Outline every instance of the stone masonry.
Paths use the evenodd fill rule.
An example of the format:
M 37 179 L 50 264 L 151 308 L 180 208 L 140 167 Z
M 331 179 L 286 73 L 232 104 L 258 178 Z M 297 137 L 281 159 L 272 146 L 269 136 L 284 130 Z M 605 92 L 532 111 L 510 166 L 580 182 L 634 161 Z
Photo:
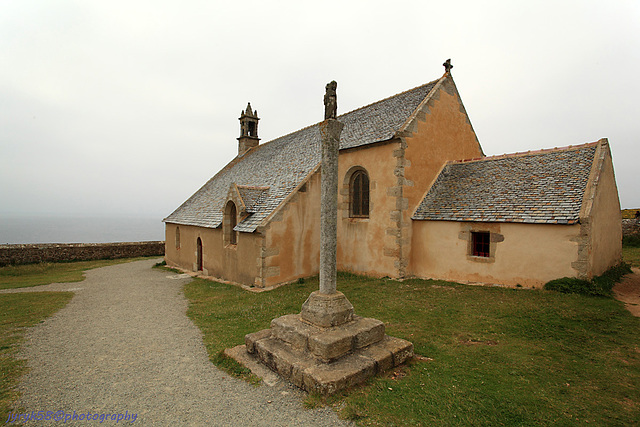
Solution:
M 632 219 L 622 219 L 622 232 L 623 236 L 629 236 L 633 234 L 640 234 L 640 220 Z
M 384 372 L 403 363 L 413 356 L 413 346 L 410 342 L 385 335 L 384 323 L 376 319 L 353 316 L 352 320 L 341 325 L 325 328 L 305 322 L 299 314 L 291 314 L 272 320 L 271 328 L 245 336 L 246 351 L 293 384 L 308 391 L 323 394 L 330 394 L 339 390 L 356 385 L 371 377 Z
M 0 266 L 46 262 L 62 262 L 139 257 L 164 255 L 164 241 L 148 241 L 143 242 L 99 243 L 88 244 L 84 243 L 64 244 L 12 244 L 0 245 Z

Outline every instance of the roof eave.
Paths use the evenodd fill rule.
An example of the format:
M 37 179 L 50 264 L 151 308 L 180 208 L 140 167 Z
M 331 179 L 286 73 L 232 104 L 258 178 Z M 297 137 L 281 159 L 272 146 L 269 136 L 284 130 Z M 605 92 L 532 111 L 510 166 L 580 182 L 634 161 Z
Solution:
M 394 135 L 394 138 L 399 138 L 409 136 L 415 132 L 417 120 L 420 113 L 428 103 L 432 99 L 433 95 L 439 91 L 444 81 L 449 77 L 450 77 L 449 73 L 445 73 L 437 82 L 432 88 L 423 100 L 417 107 L 405 122 Z
M 579 217 L 582 222 L 589 222 L 585 220 L 590 217 L 598 185 L 603 168 L 606 156 L 609 150 L 608 141 L 606 138 L 602 138 L 597 142 L 596 151 L 594 155 L 593 161 L 586 187 L 584 191 Z
M 539 225 L 575 225 L 580 223 L 580 219 L 576 218 L 568 220 L 540 220 L 534 221 L 524 220 L 502 219 L 465 218 L 419 218 L 414 215 L 410 218 L 415 221 L 429 221 L 452 222 L 462 222 L 485 223 L 499 223 L 516 224 Z

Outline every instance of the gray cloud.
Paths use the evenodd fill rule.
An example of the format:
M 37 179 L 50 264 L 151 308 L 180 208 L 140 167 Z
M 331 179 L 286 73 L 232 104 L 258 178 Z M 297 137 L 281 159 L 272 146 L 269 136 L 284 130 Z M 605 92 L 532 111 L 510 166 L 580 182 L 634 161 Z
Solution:
M 637 169 L 639 124 L 635 116 L 640 66 L 640 36 L 637 30 L 640 6 L 630 1 L 606 3 L 591 1 L 491 2 L 460 1 L 435 4 L 419 1 L 330 1 L 312 5 L 297 1 L 198 2 L 116 1 L 107 2 L 7 0 L 0 3 L 0 204 L 0 213 L 34 213 L 166 216 L 235 155 L 239 113 L 249 100 L 260 113 L 260 135 L 264 142 L 321 120 L 324 84 L 332 79 L 338 80 L 339 111 L 344 112 L 430 81 L 442 75 L 441 63 L 451 56 L 454 66 L 453 75 L 486 155 L 578 144 L 608 137 L 611 143 L 622 206 L 640 207 Z

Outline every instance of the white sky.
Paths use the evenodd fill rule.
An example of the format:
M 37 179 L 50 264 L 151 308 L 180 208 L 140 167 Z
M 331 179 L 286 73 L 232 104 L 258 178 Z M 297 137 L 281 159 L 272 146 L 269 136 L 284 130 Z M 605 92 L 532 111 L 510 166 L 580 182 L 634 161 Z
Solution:
M 622 207 L 640 207 L 639 167 L 640 33 L 640 1 L 634 0 L 586 1 L 377 1 L 178 1 L 0 0 L 0 214 L 138 216 L 167 216 L 237 154 L 238 116 L 249 100 L 261 118 L 259 132 L 262 143 L 322 120 L 324 85 L 337 79 L 340 114 L 441 77 L 445 58 L 452 58 L 452 73 L 482 147 L 487 155 L 579 144 L 609 137 Z

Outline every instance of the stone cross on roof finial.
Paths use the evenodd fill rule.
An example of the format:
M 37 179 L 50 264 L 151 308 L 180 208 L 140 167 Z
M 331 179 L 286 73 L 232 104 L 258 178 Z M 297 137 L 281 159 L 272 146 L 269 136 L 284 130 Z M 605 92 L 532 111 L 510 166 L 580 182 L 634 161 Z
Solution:
M 445 68 L 445 72 L 447 73 L 451 72 L 450 71 L 453 67 L 453 65 L 451 65 L 451 59 L 448 59 L 442 64 Z

